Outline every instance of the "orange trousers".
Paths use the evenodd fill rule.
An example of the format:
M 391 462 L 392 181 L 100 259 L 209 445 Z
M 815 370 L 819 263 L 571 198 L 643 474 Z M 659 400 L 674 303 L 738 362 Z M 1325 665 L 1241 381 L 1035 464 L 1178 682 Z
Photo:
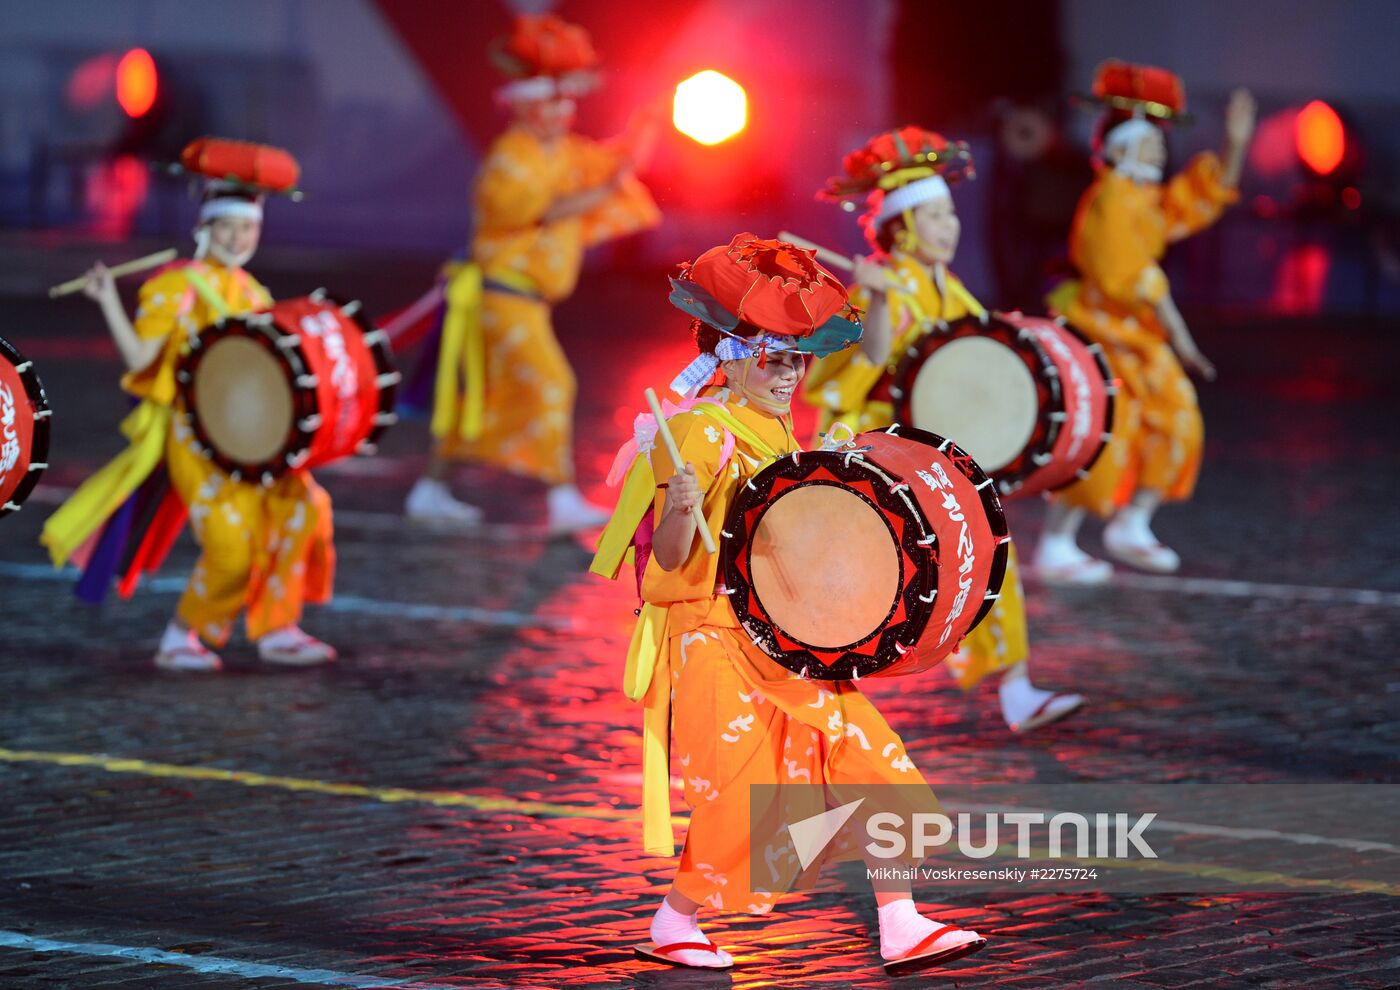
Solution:
M 937 810 L 936 799 L 906 752 L 902 741 L 853 681 L 804 680 L 766 657 L 746 637 L 726 599 L 721 601 L 695 627 L 671 634 L 669 667 L 672 686 L 672 753 L 692 815 L 674 885 L 682 895 L 718 910 L 763 913 L 772 909 L 778 896 L 775 879 L 785 866 L 769 863 L 774 875 L 752 875 L 750 858 L 753 838 L 751 794 L 771 793 L 780 784 L 824 785 L 838 803 L 844 786 L 860 796 L 871 794 L 870 785 L 902 785 L 889 801 L 902 806 Z
M 177 608 L 177 615 L 213 647 L 224 645 L 240 612 L 246 610 L 246 633 L 251 640 L 299 621 L 305 601 L 324 602 L 330 597 L 334 568 L 330 496 L 305 471 L 285 475 L 269 487 L 234 481 L 195 451 L 190 430 L 178 409 L 167 443 L 166 461 L 172 484 L 189 511 L 189 526 L 202 551 Z

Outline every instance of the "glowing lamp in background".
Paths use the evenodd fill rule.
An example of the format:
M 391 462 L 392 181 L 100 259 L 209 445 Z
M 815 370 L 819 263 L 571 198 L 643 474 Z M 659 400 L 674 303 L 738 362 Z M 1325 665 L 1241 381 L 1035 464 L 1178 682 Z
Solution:
M 146 114 L 155 103 L 157 88 L 157 73 L 154 61 L 146 50 L 137 48 L 128 51 L 118 63 L 116 73 L 116 96 L 119 104 L 130 118 L 139 118 Z
M 1334 171 L 1343 160 L 1346 142 L 1343 125 L 1336 112 L 1325 102 L 1315 100 L 1306 105 L 1298 114 L 1295 127 L 1295 143 L 1299 157 L 1313 171 L 1322 177 Z
M 704 70 L 678 84 L 673 101 L 673 123 L 677 130 L 701 144 L 714 145 L 736 136 L 745 128 L 747 117 L 747 99 L 745 91 L 737 82 L 714 70 Z

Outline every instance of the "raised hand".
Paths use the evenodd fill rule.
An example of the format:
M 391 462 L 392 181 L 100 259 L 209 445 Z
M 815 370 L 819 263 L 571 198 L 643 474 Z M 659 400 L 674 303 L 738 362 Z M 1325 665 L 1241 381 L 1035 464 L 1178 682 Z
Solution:
M 86 281 L 82 288 L 83 294 L 100 303 L 117 301 L 118 297 L 114 279 L 109 269 L 102 262 L 97 262 L 86 274 Z
M 1225 113 L 1225 126 L 1227 138 L 1231 144 L 1246 145 L 1251 139 L 1255 126 L 1257 114 L 1256 102 L 1249 90 L 1242 88 L 1232 91 Z

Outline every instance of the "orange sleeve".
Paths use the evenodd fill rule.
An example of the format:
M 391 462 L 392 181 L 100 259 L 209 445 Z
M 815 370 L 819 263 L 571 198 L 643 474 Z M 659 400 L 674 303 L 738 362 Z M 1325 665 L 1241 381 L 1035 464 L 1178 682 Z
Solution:
M 712 533 L 717 538 L 727 509 L 724 490 L 715 483 L 724 442 L 724 432 L 715 420 L 701 413 L 685 412 L 668 421 L 682 459 L 694 466 L 698 483 L 705 493 L 702 505 Z M 713 594 L 719 557 L 707 554 L 697 539 L 687 559 L 675 571 L 665 571 L 652 559 L 645 572 L 642 591 L 645 599 L 650 602 L 678 601 L 705 598 Z M 660 437 L 651 455 L 651 462 L 657 483 L 665 483 L 676 471 Z M 654 521 L 659 524 L 666 502 L 666 489 L 658 489 L 654 502 Z
M 590 246 L 656 226 L 660 223 L 661 215 L 650 192 L 635 174 L 627 172 L 603 202 L 580 216 L 583 244 Z M 575 177 L 580 191 L 611 182 L 625 161 L 619 142 L 598 142 L 575 134 L 570 140 L 570 152 L 573 157 Z
M 1110 178 L 1099 182 L 1081 201 L 1074 223 L 1072 258 L 1086 280 L 1110 299 L 1127 306 L 1143 303 L 1154 305 L 1168 293 L 1168 283 L 1149 245 L 1138 231 L 1134 222 L 1134 210 L 1140 208 L 1128 199 Z
M 687 411 L 672 417 L 668 423 L 682 460 L 694 466 L 698 482 L 702 490 L 708 491 L 716 477 L 724 439 L 723 430 L 713 418 L 693 411 Z M 650 453 L 653 474 L 659 484 L 664 483 L 679 469 L 672 461 L 659 435 L 655 447 Z M 658 516 L 663 507 L 665 490 L 658 490 L 657 510 Z
M 491 147 L 477 176 L 474 194 L 477 221 L 481 230 L 491 232 L 505 232 L 527 228 L 537 224 L 552 202 L 554 191 L 545 180 L 547 173 L 543 160 L 544 152 L 537 141 L 520 132 L 507 132 Z
M 193 301 L 193 289 L 176 268 L 157 275 L 143 283 L 138 291 L 138 304 L 132 325 L 139 338 L 148 339 L 166 337 L 175 331 L 181 315 L 188 310 Z
M 1167 228 L 1166 234 L 1169 242 L 1180 240 L 1209 226 L 1219 218 L 1225 207 L 1238 201 L 1238 191 L 1222 183 L 1223 166 L 1217 155 L 1212 152 L 1202 152 L 1191 159 L 1185 168 L 1171 179 L 1164 188 L 1162 202 Z

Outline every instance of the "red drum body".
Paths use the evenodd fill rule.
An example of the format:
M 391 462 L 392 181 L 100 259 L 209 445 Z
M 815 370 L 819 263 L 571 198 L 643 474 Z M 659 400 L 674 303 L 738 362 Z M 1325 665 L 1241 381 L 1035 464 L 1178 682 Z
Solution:
M 1108 439 L 1114 392 L 1103 350 L 1066 325 L 1048 318 L 996 313 L 984 322 L 972 316 L 935 329 L 907 350 L 889 389 L 900 421 L 956 440 L 995 480 L 1002 496 L 1021 496 L 1054 490 L 1086 475 Z
M 939 664 L 988 611 L 999 594 L 1006 563 L 1007 526 L 992 481 L 951 441 L 909 427 L 893 426 L 887 431 L 858 434 L 851 449 L 795 452 L 762 469 L 741 491 L 723 530 L 723 578 L 738 619 L 755 643 L 773 660 L 804 677 L 827 680 L 911 674 Z
M 8 341 L 0 337 L 0 516 L 16 512 L 33 490 L 47 465 L 50 410 L 44 388 L 30 361 L 26 360 Z
M 372 453 L 378 436 L 394 421 L 394 396 L 400 379 L 385 335 L 360 317 L 358 302 L 342 305 L 319 294 L 280 302 L 267 311 L 222 320 L 201 332 L 192 342 L 176 374 L 188 420 L 202 449 L 218 466 L 236 479 L 258 480 L 267 485 L 289 471 L 311 469 L 357 453 Z

